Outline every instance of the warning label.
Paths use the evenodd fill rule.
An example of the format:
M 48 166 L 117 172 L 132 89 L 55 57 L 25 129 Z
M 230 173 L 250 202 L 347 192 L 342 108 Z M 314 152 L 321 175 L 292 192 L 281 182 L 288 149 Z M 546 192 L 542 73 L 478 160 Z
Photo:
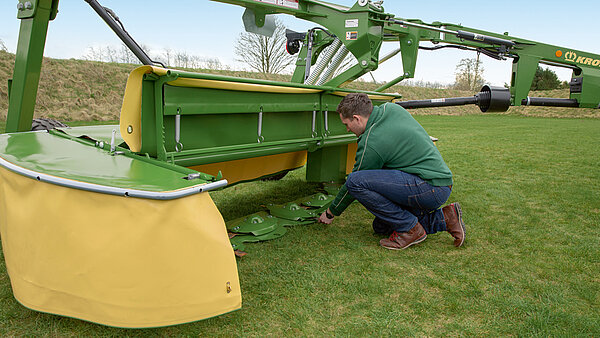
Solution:
M 347 32 L 346 33 L 346 40 L 357 40 L 358 34 L 358 32 L 356 31 L 349 31 Z

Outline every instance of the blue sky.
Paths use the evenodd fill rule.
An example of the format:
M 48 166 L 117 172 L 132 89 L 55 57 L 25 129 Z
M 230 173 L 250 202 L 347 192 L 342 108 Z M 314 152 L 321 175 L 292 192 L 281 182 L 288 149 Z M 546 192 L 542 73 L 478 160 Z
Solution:
M 419 18 L 426 22 L 438 21 L 456 23 L 493 32 L 502 33 L 507 31 L 513 36 L 589 52 L 600 54 L 600 44 L 594 24 L 600 12 L 600 0 L 582 0 L 575 2 L 548 0 L 460 1 L 442 1 L 386 0 L 383 5 L 386 11 L 402 18 Z M 186 51 L 191 54 L 217 59 L 240 70 L 244 65 L 236 64 L 233 52 L 236 38 L 243 29 L 241 18 L 243 7 L 203 0 L 160 1 L 156 0 L 137 1 L 99 0 L 101 4 L 114 10 L 121 19 L 132 36 L 139 42 L 149 46 L 157 53 L 165 48 Z M 119 45 L 120 41 L 84 0 L 61 0 L 57 19 L 50 23 L 45 56 L 57 58 L 78 58 L 85 54 L 89 46 Z M 432 82 L 453 83 L 455 67 L 461 58 L 474 57 L 475 53 L 460 51 L 442 51 L 432 52 L 422 51 L 419 56 L 415 79 Z M 0 0 L 0 37 L 12 53 L 16 48 L 19 26 L 15 0 Z M 485 72 L 484 76 L 492 85 L 501 85 L 510 79 L 511 61 L 496 61 L 483 56 Z M 399 57 L 382 65 L 373 75 L 377 81 L 391 80 L 402 72 Z M 290 29 L 299 31 L 306 30 L 315 25 L 289 16 L 280 15 L 284 22 Z M 329 0 L 335 3 L 350 6 L 354 4 L 355 0 Z M 569 71 L 556 70 L 564 81 L 570 77 Z M 383 51 L 395 49 L 395 44 L 384 45 Z

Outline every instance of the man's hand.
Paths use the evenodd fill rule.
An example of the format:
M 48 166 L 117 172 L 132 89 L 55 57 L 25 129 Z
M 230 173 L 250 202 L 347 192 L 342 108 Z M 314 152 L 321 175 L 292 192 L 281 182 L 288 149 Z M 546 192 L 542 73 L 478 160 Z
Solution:
M 328 208 L 327 210 L 320 215 L 319 220 L 320 223 L 329 224 L 331 224 L 333 220 L 334 217 L 329 210 Z M 328 216 L 329 214 L 329 218 Z

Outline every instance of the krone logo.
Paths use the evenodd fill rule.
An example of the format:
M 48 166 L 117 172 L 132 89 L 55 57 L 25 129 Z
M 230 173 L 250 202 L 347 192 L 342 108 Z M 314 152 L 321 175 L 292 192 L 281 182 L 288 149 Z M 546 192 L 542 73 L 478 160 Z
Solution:
M 575 62 L 576 58 L 577 58 L 577 54 L 574 52 L 570 51 L 565 53 L 565 59 L 568 61 Z

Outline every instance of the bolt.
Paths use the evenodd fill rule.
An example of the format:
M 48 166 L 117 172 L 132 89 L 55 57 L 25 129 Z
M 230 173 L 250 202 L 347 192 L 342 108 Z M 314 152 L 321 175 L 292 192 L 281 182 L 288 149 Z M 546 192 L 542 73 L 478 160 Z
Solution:
M 27 9 L 31 9 L 33 8 L 33 4 L 29 1 L 25 2 L 25 8 Z
M 133 128 L 130 124 L 127 129 L 127 131 L 130 135 L 133 131 Z
M 23 3 L 18 3 L 17 5 L 17 9 L 21 11 L 22 9 L 23 11 L 24 7 Z
M 407 43 L 409 46 L 412 45 L 412 40 L 408 40 Z
M 366 68 L 367 64 L 367 62 L 368 61 L 364 60 L 361 62 L 362 66 L 365 66 Z
M 409 72 L 405 72 L 404 75 L 404 76 L 408 76 L 411 74 Z

